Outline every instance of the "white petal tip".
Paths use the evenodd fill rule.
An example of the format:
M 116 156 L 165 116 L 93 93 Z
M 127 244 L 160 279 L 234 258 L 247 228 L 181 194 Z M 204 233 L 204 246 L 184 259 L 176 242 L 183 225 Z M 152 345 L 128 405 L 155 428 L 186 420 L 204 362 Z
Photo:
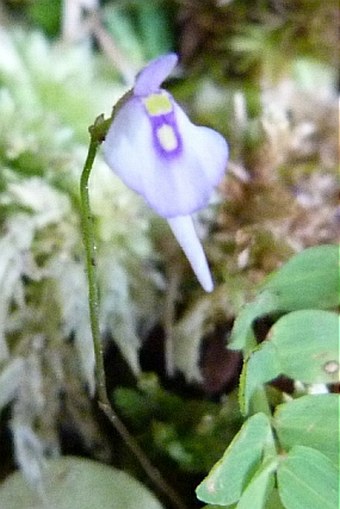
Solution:
M 212 281 L 212 280 L 208 281 L 200 281 L 201 284 L 203 288 L 207 293 L 211 293 L 214 289 L 214 285 Z

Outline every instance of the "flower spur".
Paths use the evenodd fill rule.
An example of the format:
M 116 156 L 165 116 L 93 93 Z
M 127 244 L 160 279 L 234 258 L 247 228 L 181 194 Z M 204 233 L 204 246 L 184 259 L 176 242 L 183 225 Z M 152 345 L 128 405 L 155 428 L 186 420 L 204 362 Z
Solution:
M 171 53 L 152 60 L 137 76 L 133 90 L 127 94 L 115 112 L 103 145 L 105 159 L 110 168 L 121 178 L 126 185 L 142 196 L 159 215 L 166 218 L 170 227 L 187 257 L 202 287 L 209 292 L 213 290 L 213 282 L 205 255 L 195 229 L 191 214 L 203 208 L 207 205 L 215 187 L 221 179 L 226 168 L 228 153 L 227 143 L 220 134 L 209 128 L 192 124 L 184 112 L 169 93 L 160 86 L 176 65 L 178 59 L 176 54 Z

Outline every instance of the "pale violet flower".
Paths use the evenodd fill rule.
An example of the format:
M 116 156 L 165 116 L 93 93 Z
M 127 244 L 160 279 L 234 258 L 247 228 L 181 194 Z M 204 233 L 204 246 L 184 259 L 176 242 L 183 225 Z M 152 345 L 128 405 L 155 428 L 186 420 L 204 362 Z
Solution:
M 174 234 L 187 257 L 198 279 L 205 290 L 209 292 L 213 290 L 213 283 L 205 255 L 195 230 L 191 214 L 201 209 L 207 205 L 215 187 L 223 176 L 226 166 L 228 154 L 227 143 L 221 135 L 209 128 L 192 124 L 186 115 L 170 94 L 159 87 L 177 64 L 177 54 L 172 53 L 152 60 L 138 75 L 133 89 L 115 113 L 103 145 L 105 160 L 110 167 L 124 182 L 127 186 L 143 196 L 149 205 L 161 216 L 167 219 Z

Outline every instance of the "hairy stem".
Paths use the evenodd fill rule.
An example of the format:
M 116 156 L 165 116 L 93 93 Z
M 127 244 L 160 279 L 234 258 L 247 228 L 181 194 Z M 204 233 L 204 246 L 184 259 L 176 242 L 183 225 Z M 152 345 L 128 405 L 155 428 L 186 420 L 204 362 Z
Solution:
M 96 154 L 98 148 L 102 140 L 92 135 L 88 152 L 81 177 L 80 186 L 81 210 L 83 240 L 86 254 L 86 265 L 89 293 L 89 305 L 91 326 L 95 357 L 95 374 L 99 406 L 105 414 L 127 446 L 135 456 L 148 476 L 153 482 L 156 487 L 171 501 L 174 508 L 179 509 L 185 509 L 185 506 L 175 491 L 168 484 L 157 469 L 151 463 L 132 435 L 129 432 L 112 407 L 107 394 L 105 376 L 103 350 L 99 322 L 99 297 L 96 276 L 95 242 L 94 238 L 93 219 L 91 214 L 88 185 L 90 174 Z

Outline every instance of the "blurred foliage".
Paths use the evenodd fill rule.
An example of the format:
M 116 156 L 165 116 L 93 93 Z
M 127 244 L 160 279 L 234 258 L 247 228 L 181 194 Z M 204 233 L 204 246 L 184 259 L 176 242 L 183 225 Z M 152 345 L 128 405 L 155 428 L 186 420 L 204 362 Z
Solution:
M 91 181 L 91 199 L 97 238 L 97 257 L 103 337 L 114 339 L 122 358 L 107 358 L 107 378 L 114 381 L 113 398 L 129 426 L 154 460 L 170 473 L 192 508 L 199 503 L 180 483 L 207 472 L 242 426 L 233 386 L 239 375 L 239 355 L 224 348 L 236 315 L 245 355 L 250 354 L 255 317 L 266 324 L 258 340 L 264 340 L 277 314 L 264 317 L 260 292 L 254 287 L 304 248 L 339 242 L 337 61 L 338 7 L 336 0 L 199 0 L 110 0 L 98 2 L 100 10 L 82 9 L 67 35 L 63 3 L 40 0 L 5 0 L 0 5 L 0 408 L 10 408 L 15 457 L 26 477 L 40 470 L 45 455 L 58 456 L 65 445 L 65 430 L 74 430 L 88 456 L 131 468 L 123 452 L 118 460 L 91 406 L 89 395 L 93 394 L 93 360 L 80 229 L 78 186 L 88 140 L 87 128 L 101 112 L 108 116 L 112 107 L 147 60 L 166 51 L 178 51 L 182 63 L 167 86 L 196 122 L 219 129 L 229 141 L 231 156 L 228 171 L 212 205 L 200 215 L 198 225 L 216 282 L 216 291 L 203 296 L 181 252 L 161 220 L 153 216 L 140 201 L 112 175 L 98 156 Z M 269 391 L 270 405 L 278 408 L 273 425 L 290 453 L 288 466 L 295 473 L 295 464 L 314 454 L 318 436 L 307 436 L 302 453 L 292 431 L 297 415 L 314 422 L 317 413 L 302 405 L 311 387 L 303 385 L 292 397 L 301 396 L 301 410 L 291 409 L 281 386 Z M 273 474 L 271 465 L 261 463 L 255 485 L 264 489 Z M 158 371 L 160 379 L 141 373 L 139 353 L 142 344 L 148 370 Z M 185 395 L 185 382 L 201 389 L 200 397 L 188 399 Z M 265 509 L 283 507 L 275 488 Z M 174 392 L 164 389 L 179 371 L 182 377 Z M 241 305 L 255 297 L 248 319 Z M 128 370 L 133 373 L 132 387 L 122 387 Z M 327 465 L 329 451 L 319 447 L 322 462 Z M 249 405 L 253 410 L 260 399 L 258 391 Z M 305 469 L 306 479 L 315 474 Z M 10 421 L 3 412 L 6 427 Z
M 318 0 L 254 0 L 233 0 L 229 2 L 217 2 L 213 0 L 203 0 L 199 2 L 183 2 L 181 12 L 182 29 L 181 40 L 184 55 L 188 58 L 194 58 L 200 66 L 209 65 L 210 73 L 212 67 L 218 77 L 240 79 L 243 86 L 245 77 L 259 79 L 273 79 L 277 81 L 287 70 L 295 58 L 309 57 L 335 65 L 337 60 L 336 51 L 338 11 L 336 1 L 322 2 Z
M 43 30 L 45 34 L 51 37 L 55 37 L 60 33 L 62 14 L 62 0 L 55 0 L 51 2 L 48 0 L 3 0 L 3 4 L 8 8 L 9 12 L 17 18 L 24 20 L 28 24 L 34 27 Z
M 61 23 L 61 18 L 62 0 L 54 0 L 52 3 L 48 0 L 34 0 L 33 2 L 31 1 L 28 5 L 28 14 L 29 18 L 34 25 L 41 28 L 48 36 L 56 36 L 60 33 Z
M 241 418 L 237 405 L 237 399 L 235 393 L 228 396 L 222 404 L 196 399 L 185 399 L 162 388 L 153 374 L 145 374 L 139 380 L 137 389 L 117 388 L 114 393 L 114 400 L 121 413 L 144 447 L 148 449 L 149 456 L 156 458 L 160 455 L 170 458 L 181 470 L 193 473 L 207 472 L 225 449 L 226 444 L 230 442 L 241 424 Z
M 138 63 L 149 60 L 163 53 L 166 53 L 172 50 L 174 46 L 174 3 L 161 0 L 128 0 L 124 2 L 104 2 L 105 6 L 103 12 L 105 25 L 117 44 L 132 60 L 139 56 Z

